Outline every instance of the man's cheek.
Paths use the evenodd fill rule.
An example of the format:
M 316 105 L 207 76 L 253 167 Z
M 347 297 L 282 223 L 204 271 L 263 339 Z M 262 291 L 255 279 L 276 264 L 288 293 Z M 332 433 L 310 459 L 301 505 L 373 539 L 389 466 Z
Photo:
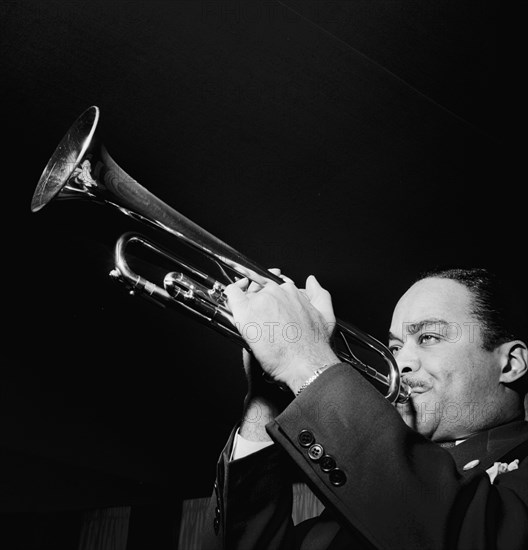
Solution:
M 443 411 L 443 405 L 431 395 L 424 395 L 415 405 L 416 422 L 420 425 L 435 425 L 439 423 L 442 417 Z

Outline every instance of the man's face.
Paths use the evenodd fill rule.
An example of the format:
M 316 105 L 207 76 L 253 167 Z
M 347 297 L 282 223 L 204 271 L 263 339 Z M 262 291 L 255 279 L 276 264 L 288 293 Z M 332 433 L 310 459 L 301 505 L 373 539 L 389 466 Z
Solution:
M 414 389 L 410 401 L 398 408 L 405 422 L 420 433 L 434 440 L 442 440 L 463 438 L 495 423 L 500 413 L 496 404 L 499 390 L 500 367 L 497 353 L 485 351 L 482 347 L 481 327 L 471 312 L 472 296 L 465 286 L 455 281 L 438 278 L 428 278 L 413 285 L 400 299 L 393 313 L 389 338 L 389 346 L 396 359 L 404 380 Z

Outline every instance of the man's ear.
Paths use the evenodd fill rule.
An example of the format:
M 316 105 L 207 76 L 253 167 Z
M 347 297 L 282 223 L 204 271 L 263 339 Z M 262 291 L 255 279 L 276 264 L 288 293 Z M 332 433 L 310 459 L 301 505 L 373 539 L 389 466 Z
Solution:
M 500 346 L 501 360 L 501 373 L 499 381 L 503 383 L 510 384 L 518 380 L 528 372 L 528 349 L 526 344 L 520 340 L 516 340 L 505 343 Z

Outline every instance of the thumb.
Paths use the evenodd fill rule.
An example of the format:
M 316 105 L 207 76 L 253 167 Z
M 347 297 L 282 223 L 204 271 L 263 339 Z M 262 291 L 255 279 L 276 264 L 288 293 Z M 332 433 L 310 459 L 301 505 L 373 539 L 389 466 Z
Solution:
M 320 293 L 324 290 L 317 280 L 315 276 L 311 275 L 306 278 L 305 288 L 308 298 L 312 301 L 317 298 Z
M 336 320 L 332 304 L 332 299 L 330 293 L 320 285 L 315 276 L 311 275 L 306 279 L 306 294 L 310 300 L 311 304 L 320 312 L 327 323 L 335 324 Z

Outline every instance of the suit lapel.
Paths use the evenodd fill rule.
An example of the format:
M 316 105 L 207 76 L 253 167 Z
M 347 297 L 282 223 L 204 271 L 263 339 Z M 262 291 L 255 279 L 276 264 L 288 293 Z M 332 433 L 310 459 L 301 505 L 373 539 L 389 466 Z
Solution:
M 497 427 L 475 435 L 455 447 L 446 449 L 452 456 L 460 473 L 465 476 L 490 468 L 496 461 L 510 461 L 521 456 L 513 457 L 512 453 L 520 452 L 519 445 L 523 447 L 522 452 L 526 453 L 525 447 L 528 442 L 528 422 L 522 421 L 517 421 Z M 474 468 L 464 470 L 464 466 L 472 463 L 478 461 Z

